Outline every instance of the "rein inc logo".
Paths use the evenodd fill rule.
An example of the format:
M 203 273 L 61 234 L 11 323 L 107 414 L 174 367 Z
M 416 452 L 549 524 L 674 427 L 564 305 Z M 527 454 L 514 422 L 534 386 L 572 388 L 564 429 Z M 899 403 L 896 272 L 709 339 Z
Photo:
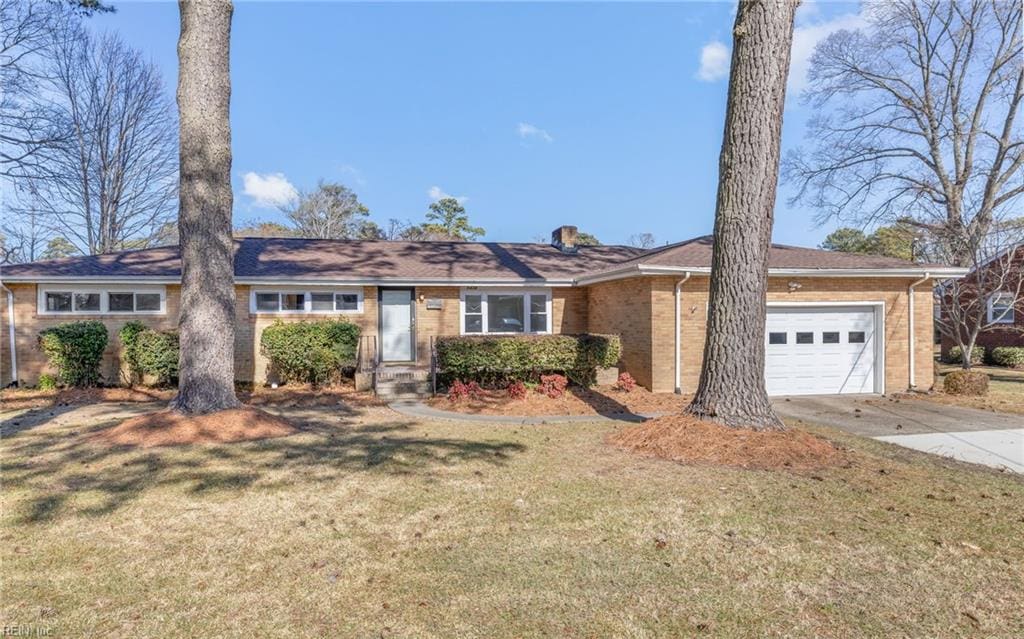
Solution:
M 48 637 L 53 636 L 53 631 L 51 627 L 31 624 L 4 624 L 0 629 L 0 637 Z

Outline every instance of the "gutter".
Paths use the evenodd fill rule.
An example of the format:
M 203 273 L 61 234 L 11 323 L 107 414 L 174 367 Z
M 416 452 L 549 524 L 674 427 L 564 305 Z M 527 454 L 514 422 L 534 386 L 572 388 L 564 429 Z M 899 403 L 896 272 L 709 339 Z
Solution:
M 686 272 L 684 278 L 676 282 L 674 289 L 674 390 L 675 394 L 681 394 L 681 338 L 680 334 L 681 324 L 681 312 L 680 308 L 681 298 L 681 291 L 683 284 L 689 280 L 691 276 L 691 272 Z
M 915 307 L 914 290 L 916 286 L 923 283 L 931 278 L 931 274 L 926 271 L 921 279 L 915 281 L 908 286 L 908 344 L 909 384 L 908 388 L 912 390 L 916 388 L 915 353 Z
M 16 345 L 14 293 L 0 281 L 0 286 L 6 293 L 8 312 L 8 323 L 9 345 L 11 372 L 11 380 L 10 385 L 17 386 L 18 379 Z

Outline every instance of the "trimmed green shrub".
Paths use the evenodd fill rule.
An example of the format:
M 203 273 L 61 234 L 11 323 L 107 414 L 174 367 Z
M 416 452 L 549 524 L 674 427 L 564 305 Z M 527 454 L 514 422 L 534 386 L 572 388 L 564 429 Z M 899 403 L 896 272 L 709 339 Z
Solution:
M 992 361 L 997 365 L 1016 368 L 1020 367 L 1024 367 L 1024 347 L 997 347 L 992 350 L 991 355 Z
M 273 370 L 283 381 L 306 382 L 316 385 L 327 383 L 340 376 L 341 370 L 355 365 L 360 329 L 356 324 L 343 320 L 306 321 L 286 323 L 279 320 L 264 330 L 261 336 L 261 350 L 270 361 Z
M 58 381 L 56 377 L 47 373 L 42 373 L 38 379 L 37 388 L 40 390 L 55 390 L 58 385 Z
M 158 385 L 165 385 L 176 381 L 178 376 L 179 358 L 179 336 L 177 331 L 157 331 L 148 329 L 138 334 L 135 356 L 137 360 L 139 372 L 143 375 L 149 375 L 155 377 Z
M 961 347 L 957 346 L 954 346 L 949 351 L 946 358 L 946 362 L 952 364 L 961 364 L 963 359 Z M 971 352 L 971 364 L 981 364 L 985 358 L 985 347 L 975 345 Z
M 40 332 L 38 342 L 50 364 L 59 371 L 59 377 L 66 385 L 78 387 L 89 387 L 97 385 L 100 381 L 100 368 L 102 357 L 108 342 L 108 332 L 102 322 L 91 320 L 65 323 L 48 328 Z
M 124 358 L 130 372 L 132 384 L 142 380 L 143 376 L 155 377 L 157 385 L 166 385 L 175 382 L 178 376 L 179 354 L 179 339 L 177 331 L 158 331 L 147 327 L 139 321 L 128 322 L 118 333 L 124 350 Z
M 131 378 L 128 382 L 133 384 L 140 380 L 141 374 L 137 353 L 138 336 L 143 332 L 148 330 L 144 324 L 136 320 L 129 322 L 122 327 L 118 334 L 119 339 L 122 345 L 124 361 L 127 366 Z
M 615 366 L 621 355 L 621 343 L 618 335 L 579 335 L 467 336 L 439 337 L 436 342 L 439 369 L 448 377 L 489 381 L 500 379 L 537 379 L 542 373 L 562 373 L 578 384 L 591 384 L 597 369 Z
M 944 380 L 944 391 L 949 394 L 954 395 L 959 395 L 982 396 L 988 394 L 989 382 L 989 378 L 987 374 L 981 371 L 967 370 L 957 370 L 946 374 Z

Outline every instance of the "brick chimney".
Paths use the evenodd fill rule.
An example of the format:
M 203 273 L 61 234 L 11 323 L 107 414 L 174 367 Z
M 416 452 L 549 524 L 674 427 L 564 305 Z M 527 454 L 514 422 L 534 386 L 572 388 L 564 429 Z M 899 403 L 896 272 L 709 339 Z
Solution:
M 563 225 L 553 231 L 551 235 L 551 244 L 560 250 L 564 253 L 577 253 L 578 230 L 576 226 Z

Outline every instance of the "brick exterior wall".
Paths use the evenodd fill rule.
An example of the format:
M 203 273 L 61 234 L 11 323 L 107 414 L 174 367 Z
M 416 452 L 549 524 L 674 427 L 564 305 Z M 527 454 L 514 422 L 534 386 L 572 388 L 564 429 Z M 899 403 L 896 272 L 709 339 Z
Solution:
M 640 384 L 656 392 L 672 392 L 674 384 L 674 287 L 678 277 L 639 277 L 590 286 L 590 331 L 620 333 L 623 341 L 623 369 L 630 372 Z M 887 392 L 905 390 L 909 385 L 908 338 L 908 304 L 907 287 L 913 280 L 893 278 L 770 278 L 768 296 L 769 302 L 885 302 L 885 383 Z M 681 392 L 692 393 L 697 385 L 702 361 L 708 299 L 709 278 L 696 275 L 684 284 L 680 304 Z M 918 389 L 927 389 L 933 386 L 933 327 L 931 286 L 926 282 L 915 289 L 915 375 Z M 796 280 L 802 287 L 790 293 L 788 283 Z
M 125 379 L 121 374 L 122 358 L 117 332 L 129 321 L 137 320 L 157 330 L 174 329 L 178 324 L 180 301 L 180 285 L 166 286 L 167 313 L 163 315 L 42 316 L 37 313 L 37 286 L 33 284 L 8 284 L 15 295 L 15 318 L 19 382 L 33 386 L 41 373 L 52 372 L 37 344 L 38 333 L 45 328 L 59 323 L 93 318 L 102 320 L 108 329 L 110 340 L 102 365 L 102 374 L 109 383 L 119 383 Z M 363 287 L 363 313 L 313 315 L 298 313 L 250 313 L 250 286 L 238 285 L 236 291 L 235 376 L 240 381 L 261 384 L 271 381 L 268 377 L 269 362 L 260 352 L 260 337 L 264 329 L 279 320 L 286 322 L 342 317 L 358 324 L 364 336 L 376 336 L 378 332 L 378 287 Z M 429 364 L 429 345 L 431 336 L 459 335 L 460 313 L 459 309 L 460 291 L 459 287 L 418 287 L 415 291 L 416 341 L 417 365 Z M 578 288 L 552 288 L 552 326 L 555 333 L 581 333 L 587 331 L 588 301 L 587 289 Z M 4 386 L 11 380 L 6 295 L 0 295 L 0 337 L 0 367 Z M 442 309 L 426 309 L 428 299 L 442 299 Z M 257 287 L 268 291 L 274 287 Z

